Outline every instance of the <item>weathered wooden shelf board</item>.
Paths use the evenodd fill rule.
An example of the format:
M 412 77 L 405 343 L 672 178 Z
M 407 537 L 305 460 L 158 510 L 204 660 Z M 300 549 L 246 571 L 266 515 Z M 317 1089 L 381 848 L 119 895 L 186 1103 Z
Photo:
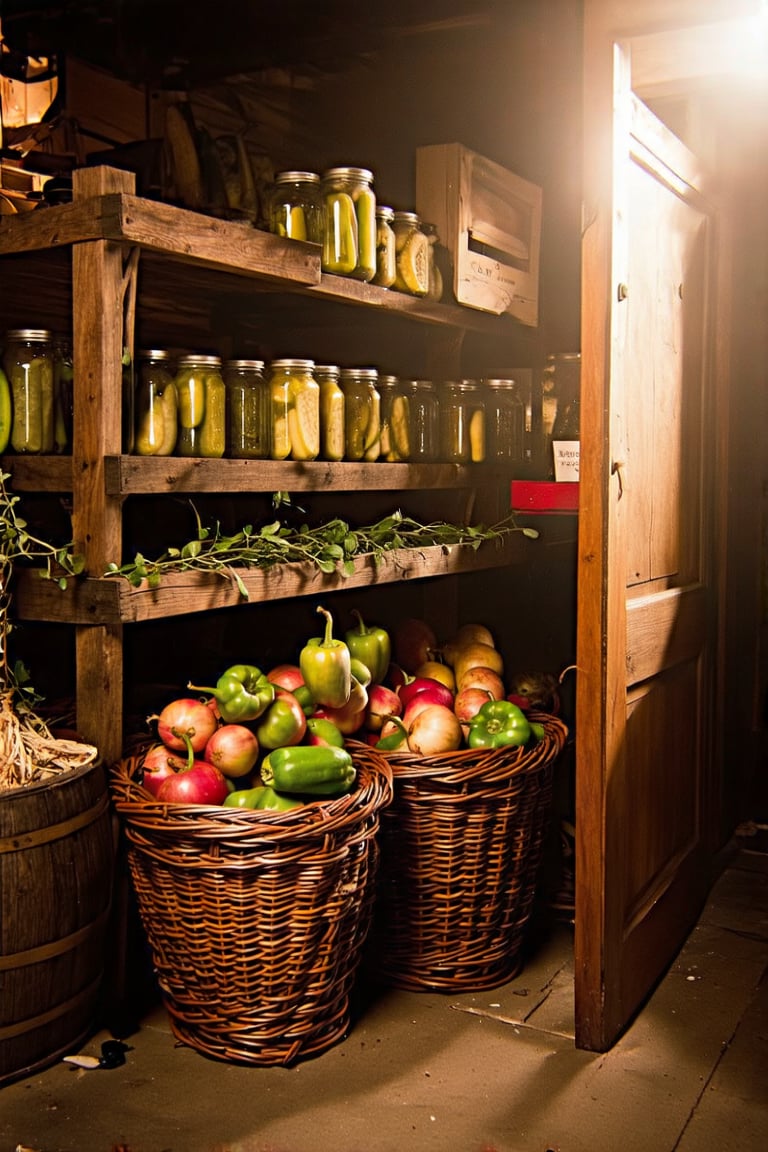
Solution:
M 503 491 L 509 484 L 509 470 L 500 465 L 463 466 L 445 463 L 441 464 L 324 462 L 316 461 L 303 463 L 288 461 L 150 457 L 122 455 L 105 458 L 105 487 L 107 495 L 120 497 L 136 494 L 165 494 L 183 492 L 249 492 L 302 491 L 321 492 L 467 489 L 489 484 Z M 63 456 L 8 456 L 2 458 L 2 467 L 10 476 L 10 485 L 15 491 L 68 492 L 72 487 L 72 458 Z
M 312 285 L 320 282 L 320 249 L 318 245 L 285 240 L 273 234 L 256 229 L 247 222 L 231 221 L 122 193 L 109 193 L 102 196 L 85 198 L 39 212 L 3 217 L 0 227 L 0 254 L 35 250 L 100 239 L 139 245 L 142 249 L 212 269 L 235 272 L 239 275 L 276 280 L 283 285 Z
M 122 577 L 72 579 L 65 590 L 31 570 L 20 573 L 13 604 L 18 618 L 85 625 L 132 623 L 226 608 L 241 607 L 247 603 L 292 598 L 394 582 L 458 574 L 505 566 L 522 561 L 526 539 L 519 533 L 498 541 L 485 541 L 476 549 L 471 545 L 430 546 L 423 549 L 396 550 L 382 555 L 377 566 L 372 554 L 355 558 L 353 574 L 346 576 L 340 571 L 325 575 L 312 562 L 278 565 L 267 569 L 237 568 L 238 574 L 248 592 L 249 601 L 243 599 L 234 580 L 227 573 L 171 572 L 163 575 L 159 587 L 153 589 L 144 584 L 136 589 Z

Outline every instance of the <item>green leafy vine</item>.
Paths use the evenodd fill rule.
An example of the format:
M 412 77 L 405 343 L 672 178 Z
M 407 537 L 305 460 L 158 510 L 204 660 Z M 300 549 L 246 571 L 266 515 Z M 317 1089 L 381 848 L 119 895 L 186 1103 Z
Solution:
M 518 527 L 512 516 L 492 526 L 462 526 L 440 521 L 424 524 L 397 511 L 369 526 L 353 528 L 345 519 L 335 518 L 317 527 L 306 525 L 294 529 L 278 519 L 255 529 L 250 523 L 231 535 L 224 534 L 218 521 L 212 529 L 203 525 L 193 504 L 197 528 L 196 537 L 179 547 L 170 547 L 153 561 L 140 553 L 122 565 L 110 564 L 105 575 L 125 577 L 132 586 L 158 587 L 165 573 L 186 571 L 217 572 L 234 580 L 242 597 L 248 599 L 248 592 L 236 568 L 269 568 L 278 564 L 311 562 L 324 574 L 339 572 L 346 577 L 354 572 L 356 557 L 371 555 L 375 565 L 379 566 L 385 554 L 402 549 L 418 549 L 435 546 L 469 545 L 476 550 L 484 541 L 502 541 L 514 531 L 534 539 L 539 535 L 535 529 Z M 275 493 L 274 505 L 289 503 L 291 499 L 284 493 Z

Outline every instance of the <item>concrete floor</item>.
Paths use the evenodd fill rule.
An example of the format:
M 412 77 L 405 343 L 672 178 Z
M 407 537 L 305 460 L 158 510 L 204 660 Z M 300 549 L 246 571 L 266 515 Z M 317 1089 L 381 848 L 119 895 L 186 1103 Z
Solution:
M 163 1007 L 150 1004 L 130 1042 L 125 1065 L 115 1069 L 86 1071 L 63 1062 L 0 1090 L 0 1152 L 293 1152 L 737 1152 L 764 1152 L 768 1147 L 768 855 L 741 851 L 721 876 L 687 944 L 636 1021 L 607 1055 L 590 1054 L 574 1048 L 572 953 L 569 927 L 541 921 L 532 934 L 531 952 L 519 977 L 492 993 L 452 995 L 387 991 L 362 1000 L 349 1036 L 326 1053 L 290 1068 L 251 1068 L 215 1062 L 174 1042 Z M 102 1031 L 80 1049 L 97 1056 L 108 1033 Z

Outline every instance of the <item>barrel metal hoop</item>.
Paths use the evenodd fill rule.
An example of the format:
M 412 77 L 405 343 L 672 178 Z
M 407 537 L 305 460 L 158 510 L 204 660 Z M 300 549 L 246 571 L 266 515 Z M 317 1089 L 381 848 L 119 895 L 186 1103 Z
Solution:
M 42 827 L 34 831 L 0 839 L 0 854 L 24 850 L 61 839 L 97 821 L 107 809 L 109 804 L 109 796 L 105 792 L 95 804 L 67 820 Z
M 105 923 L 110 911 L 109 903 L 98 917 L 73 933 L 49 942 L 34 948 L 14 953 L 5 953 L 0 956 L 0 972 L 6 971 L 46 961 L 76 948 L 88 939 L 91 933 Z
M 19 1036 L 51 1023 L 65 1014 L 90 1002 L 101 982 L 101 976 L 98 976 L 95 980 L 74 996 L 46 1012 L 0 1029 L 0 1042 L 18 1036 Z

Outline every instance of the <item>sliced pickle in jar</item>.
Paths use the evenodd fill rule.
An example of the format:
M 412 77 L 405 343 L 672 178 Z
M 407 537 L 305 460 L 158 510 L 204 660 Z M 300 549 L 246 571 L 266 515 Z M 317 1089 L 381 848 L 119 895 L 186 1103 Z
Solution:
M 319 453 L 319 413 L 317 399 L 317 394 L 305 390 L 297 393 L 288 411 L 288 431 L 292 459 L 301 461 L 315 459 Z
M 409 292 L 415 295 L 422 296 L 428 294 L 429 284 L 428 240 L 420 231 L 414 230 L 409 234 L 398 255 L 397 262 L 399 275 Z

